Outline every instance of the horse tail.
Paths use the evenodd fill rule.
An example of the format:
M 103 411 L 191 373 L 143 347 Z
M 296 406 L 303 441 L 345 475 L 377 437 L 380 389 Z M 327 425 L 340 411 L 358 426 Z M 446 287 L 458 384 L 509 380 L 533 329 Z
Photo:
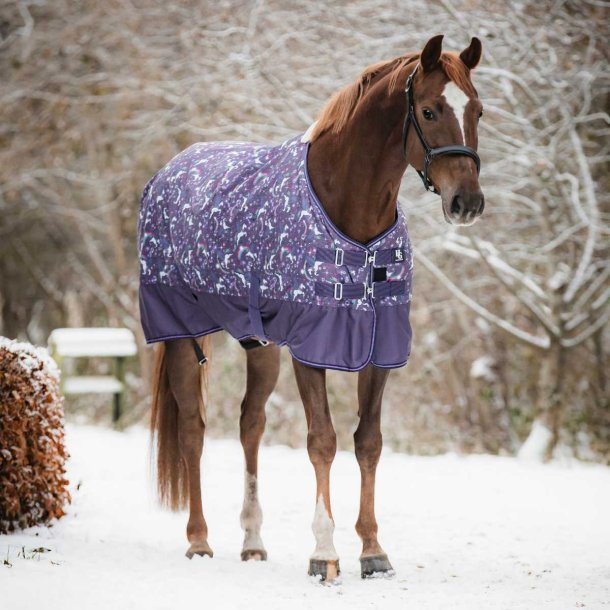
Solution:
M 156 468 L 158 497 L 162 505 L 174 511 L 186 508 L 188 504 L 189 494 L 186 463 L 181 454 L 179 440 L 179 418 L 178 405 L 170 387 L 165 345 L 161 344 L 157 349 L 153 385 L 151 421 L 150 420 L 152 456 L 156 445 Z M 199 410 L 205 424 L 205 394 L 207 387 L 207 373 L 208 365 L 200 366 L 199 386 L 197 394 L 199 401 Z M 208 336 L 197 340 L 206 354 L 210 352 L 210 342 Z M 195 363 L 195 353 L 192 359 Z

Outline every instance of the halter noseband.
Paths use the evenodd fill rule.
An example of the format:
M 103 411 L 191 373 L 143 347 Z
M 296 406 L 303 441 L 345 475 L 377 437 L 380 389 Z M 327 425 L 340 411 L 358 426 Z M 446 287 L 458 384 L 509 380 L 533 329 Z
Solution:
M 433 159 L 443 156 L 450 155 L 466 155 L 475 161 L 478 175 L 480 172 L 480 160 L 479 156 L 475 150 L 469 147 L 457 144 L 435 148 L 431 148 L 428 144 L 425 138 L 415 115 L 412 82 L 419 67 L 419 63 L 408 77 L 405 88 L 407 111 L 403 127 L 403 135 L 402 142 L 403 152 L 406 158 L 407 154 L 406 149 L 408 131 L 411 124 L 413 124 L 417 135 L 424 150 L 424 166 L 423 171 L 417 170 L 426 190 L 433 192 L 438 192 L 428 177 L 428 172 L 429 166 Z

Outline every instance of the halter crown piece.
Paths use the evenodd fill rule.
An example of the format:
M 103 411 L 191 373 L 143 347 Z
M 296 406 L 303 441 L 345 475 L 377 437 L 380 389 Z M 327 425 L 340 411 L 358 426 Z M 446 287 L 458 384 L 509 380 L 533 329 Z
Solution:
M 426 190 L 433 192 L 438 192 L 428 177 L 428 173 L 429 165 L 435 158 L 448 155 L 464 155 L 472 158 L 475 162 L 478 175 L 480 172 L 480 160 L 479 156 L 475 150 L 469 147 L 457 144 L 434 148 L 430 147 L 424 136 L 415 114 L 413 95 L 413 80 L 420 64 L 417 65 L 406 81 L 405 90 L 407 107 L 407 111 L 403 127 L 403 152 L 406 158 L 407 154 L 406 149 L 407 139 L 409 127 L 412 124 L 424 150 L 424 166 L 423 171 L 417 170 Z

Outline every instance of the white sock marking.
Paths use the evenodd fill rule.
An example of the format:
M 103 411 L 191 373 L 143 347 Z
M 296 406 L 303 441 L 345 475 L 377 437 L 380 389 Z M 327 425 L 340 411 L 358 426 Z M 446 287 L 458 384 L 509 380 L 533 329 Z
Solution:
M 264 548 L 260 535 L 260 531 L 262 523 L 262 511 L 258 500 L 257 477 L 246 472 L 245 475 L 245 487 L 243 507 L 240 517 L 240 522 L 245 535 L 243 550 L 263 550 Z
M 444 89 L 443 94 L 447 103 L 452 109 L 458 121 L 463 142 L 465 145 L 464 120 L 464 115 L 465 107 L 469 100 L 468 96 L 453 82 L 451 81 L 446 84 Z
M 320 495 L 317 502 L 312 527 L 313 532 L 316 539 L 316 548 L 310 559 L 325 560 L 338 560 L 338 555 L 335 549 L 333 541 L 334 523 L 326 510 L 322 495 Z

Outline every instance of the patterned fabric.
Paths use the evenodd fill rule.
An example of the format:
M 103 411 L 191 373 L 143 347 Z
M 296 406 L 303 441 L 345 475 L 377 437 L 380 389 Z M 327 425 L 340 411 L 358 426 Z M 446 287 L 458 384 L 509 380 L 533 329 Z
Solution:
M 405 365 L 410 350 L 411 332 L 408 320 L 412 271 L 412 254 L 404 217 L 399 206 L 395 224 L 368 244 L 361 244 L 342 234 L 329 220 L 308 179 L 306 159 L 309 145 L 297 136 L 277 146 L 229 142 L 197 143 L 178 155 L 150 180 L 143 194 L 139 222 L 139 249 L 141 273 L 141 308 L 144 331 L 149 342 L 181 337 L 200 336 L 223 328 L 238 338 L 249 336 L 268 338 L 281 345 L 288 344 L 293 355 L 304 362 L 321 367 L 357 370 L 372 361 L 379 366 L 395 367 Z

